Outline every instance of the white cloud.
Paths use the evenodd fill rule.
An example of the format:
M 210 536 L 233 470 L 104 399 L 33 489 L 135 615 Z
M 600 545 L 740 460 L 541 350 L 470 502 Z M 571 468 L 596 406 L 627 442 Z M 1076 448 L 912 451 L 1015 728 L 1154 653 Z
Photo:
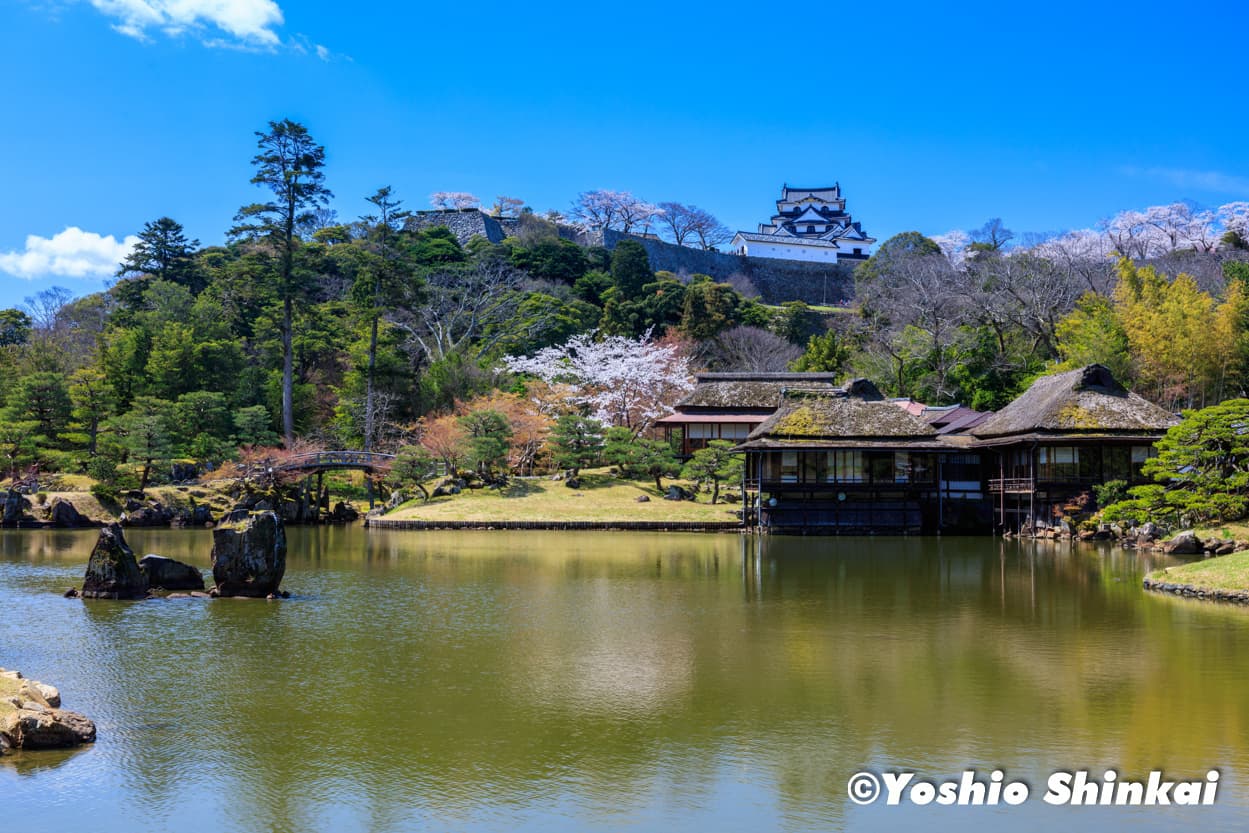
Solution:
M 1222 193 L 1233 193 L 1249 195 L 1249 178 L 1217 171 L 1205 171 L 1160 167 L 1140 168 L 1128 166 L 1121 169 L 1122 173 L 1131 176 L 1145 177 L 1165 181 L 1180 188 Z
M 121 262 L 138 241 L 136 236 L 128 236 L 119 242 L 113 235 L 104 236 L 75 227 L 70 227 L 48 239 L 34 234 L 27 237 L 24 250 L 0 252 L 0 271 L 24 279 L 32 279 L 48 277 L 105 278 L 113 275 Z
M 323 61 L 330 61 L 331 54 L 328 48 L 320 44 L 315 44 L 315 50 L 318 58 Z
M 173 37 L 190 31 L 201 35 L 201 39 L 208 45 L 240 44 L 252 47 L 273 48 L 281 42 L 273 28 L 284 23 L 283 12 L 274 0 L 90 0 L 92 7 L 115 20 L 113 28 L 120 33 L 141 40 L 148 40 L 149 29 L 157 29 Z M 232 40 L 223 42 L 221 38 L 204 36 L 204 27 L 212 27 L 230 36 Z

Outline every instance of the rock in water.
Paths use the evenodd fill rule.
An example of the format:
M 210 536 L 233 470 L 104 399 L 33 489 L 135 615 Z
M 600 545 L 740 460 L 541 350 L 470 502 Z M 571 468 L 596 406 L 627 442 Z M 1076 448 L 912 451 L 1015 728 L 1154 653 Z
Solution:
M 139 562 L 139 569 L 145 576 L 150 587 L 168 590 L 203 590 L 205 586 L 200 570 L 190 565 L 169 558 L 154 554 L 147 554 Z
M 1167 554 L 1200 554 L 1203 550 L 1203 542 L 1191 531 L 1185 531 L 1178 534 L 1164 545 L 1163 551 Z
M 116 522 L 100 530 L 99 537 L 89 559 L 82 592 L 83 598 L 140 599 L 145 597 L 148 587 L 146 579 L 140 570 L 132 551 L 126 543 L 121 527 Z
M 0 735 L 8 738 L 11 745 L 16 748 L 37 749 L 67 748 L 95 741 L 96 729 L 94 723 L 80 713 L 61 709 L 49 709 L 36 707 L 15 709 L 0 717 Z
M 23 511 L 25 507 L 25 498 L 15 490 L 11 489 L 7 493 L 4 501 L 3 508 L 2 524 L 6 527 L 16 527 L 22 518 Z
M 283 523 L 279 516 L 272 510 L 252 514 L 243 522 L 223 525 L 213 529 L 212 569 L 217 591 L 220 596 L 241 596 L 263 598 L 278 591 L 285 569 L 287 547 Z
M 19 672 L 0 669 L 0 752 L 15 748 L 38 749 L 71 747 L 95 741 L 96 728 L 92 721 L 81 714 L 60 708 L 61 702 L 60 694 L 54 687 L 23 678 Z

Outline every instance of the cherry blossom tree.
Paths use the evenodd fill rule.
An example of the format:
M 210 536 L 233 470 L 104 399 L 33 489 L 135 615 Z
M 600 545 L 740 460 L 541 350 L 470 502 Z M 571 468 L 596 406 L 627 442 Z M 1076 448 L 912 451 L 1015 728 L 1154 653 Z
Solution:
M 430 195 L 430 204 L 437 209 L 461 210 L 472 208 L 479 208 L 481 204 L 480 199 L 468 192 L 435 192 Z
M 594 416 L 606 425 L 627 427 L 636 435 L 651 426 L 656 419 L 669 413 L 676 402 L 693 388 L 688 358 L 678 344 L 656 344 L 649 331 L 636 340 L 623 336 L 607 336 L 597 340 L 593 332 L 574 336 L 565 345 L 546 348 L 529 357 L 505 357 L 504 366 L 513 372 L 531 375 L 549 384 L 561 383 L 567 385 L 575 402 L 591 410 Z
M 525 203 L 523 199 L 502 195 L 495 197 L 495 201 L 491 209 L 491 214 L 496 217 L 513 217 L 517 215 L 523 207 Z
M 1187 248 L 1207 252 L 1212 251 L 1217 243 L 1217 237 L 1214 233 L 1214 212 L 1197 210 L 1186 203 L 1179 202 L 1164 206 L 1152 206 L 1145 211 L 1145 222 L 1151 230 L 1152 243 L 1161 255 Z
M 1143 259 L 1157 252 L 1152 249 L 1155 238 L 1154 230 L 1144 212 L 1130 210 L 1120 212 L 1113 217 L 1100 223 L 1101 229 L 1119 255 L 1134 259 Z
M 943 234 L 930 237 L 931 240 L 939 246 L 942 252 L 955 268 L 961 268 L 965 262 L 968 248 L 972 241 L 971 236 L 964 231 L 955 229 Z
M 1113 281 L 1115 247 L 1107 234 L 1090 229 L 1080 229 L 1067 232 L 1047 240 L 1032 248 L 1032 253 L 1049 261 L 1065 271 L 1069 275 L 1080 280 L 1093 292 L 1108 293 Z
M 633 228 L 647 224 L 662 213 L 662 209 L 641 199 L 626 191 L 596 190 L 581 193 L 573 204 L 570 218 L 585 231 L 600 231 L 610 228 L 629 233 Z
M 1216 211 L 1216 218 L 1223 236 L 1234 235 L 1243 241 L 1249 241 L 1249 202 L 1239 201 L 1222 205 Z

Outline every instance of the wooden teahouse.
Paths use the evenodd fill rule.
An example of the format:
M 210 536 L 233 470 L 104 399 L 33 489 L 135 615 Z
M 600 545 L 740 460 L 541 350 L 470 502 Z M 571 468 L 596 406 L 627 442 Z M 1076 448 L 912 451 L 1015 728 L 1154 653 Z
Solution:
M 1105 366 L 1095 365 L 1039 378 L 1022 395 L 972 429 L 973 447 L 983 454 L 986 468 L 992 473 L 988 482 L 997 529 L 1015 530 L 1027 524 L 1053 524 L 1066 515 L 1095 509 L 1094 485 L 1122 479 L 1130 485 L 1144 482 L 1140 466 L 1155 453 L 1154 445 L 1179 418 L 1123 387 Z
M 925 419 L 885 399 L 871 382 L 859 379 L 842 388 L 816 390 L 788 387 L 778 409 L 757 427 L 739 447 L 746 455 L 746 489 L 759 493 L 758 523 L 769 530 L 827 533 L 920 533 L 965 527 L 982 529 L 986 521 L 978 516 L 982 497 L 978 456 L 968 452 L 964 438 L 942 434 Z

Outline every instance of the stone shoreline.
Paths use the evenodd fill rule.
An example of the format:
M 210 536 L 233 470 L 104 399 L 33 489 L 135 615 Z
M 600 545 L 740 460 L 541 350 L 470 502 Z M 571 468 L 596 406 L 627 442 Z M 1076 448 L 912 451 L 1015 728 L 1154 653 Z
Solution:
M 1166 582 L 1146 578 L 1142 581 L 1144 589 L 1154 592 L 1171 594 L 1186 597 L 1240 604 L 1249 604 L 1249 590 L 1227 590 L 1208 588 L 1185 584 Z

